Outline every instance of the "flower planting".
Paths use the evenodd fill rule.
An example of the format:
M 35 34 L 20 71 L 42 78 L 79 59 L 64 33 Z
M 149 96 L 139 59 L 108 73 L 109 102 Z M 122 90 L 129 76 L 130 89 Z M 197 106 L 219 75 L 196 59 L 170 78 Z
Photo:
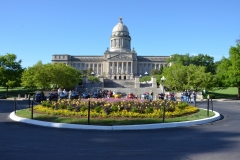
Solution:
M 132 99 L 134 100 L 124 99 L 80 99 L 82 100 L 76 99 L 72 100 L 65 99 L 57 101 L 43 101 L 42 104 L 34 107 L 34 112 L 42 113 L 50 115 L 55 115 L 67 117 L 87 117 L 88 113 L 88 104 L 90 100 L 90 116 L 93 118 L 108 118 L 112 117 L 121 119 L 122 118 L 161 118 L 163 114 L 163 109 L 165 105 L 165 117 L 167 118 L 178 117 L 195 113 L 199 111 L 199 109 L 193 106 L 189 106 L 188 103 L 182 102 L 171 101 L 155 100 L 154 101 L 140 100 Z

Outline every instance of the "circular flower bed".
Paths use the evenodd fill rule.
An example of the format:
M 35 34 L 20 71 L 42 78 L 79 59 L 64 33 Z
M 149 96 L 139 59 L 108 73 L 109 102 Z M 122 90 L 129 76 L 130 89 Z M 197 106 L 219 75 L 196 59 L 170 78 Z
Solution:
M 181 116 L 195 113 L 199 111 L 198 107 L 191 106 L 190 107 L 188 103 L 182 102 L 171 101 L 155 100 L 151 102 L 146 100 L 145 101 L 141 100 L 116 99 L 115 99 L 80 99 L 76 100 L 70 100 L 48 101 L 43 101 L 42 104 L 34 107 L 34 111 L 51 115 L 68 116 L 73 116 L 86 117 L 88 114 L 88 106 L 90 102 L 90 116 L 93 117 L 103 118 L 114 117 L 119 118 L 123 117 L 136 118 L 158 118 L 162 117 L 165 105 L 165 118 L 179 117 Z

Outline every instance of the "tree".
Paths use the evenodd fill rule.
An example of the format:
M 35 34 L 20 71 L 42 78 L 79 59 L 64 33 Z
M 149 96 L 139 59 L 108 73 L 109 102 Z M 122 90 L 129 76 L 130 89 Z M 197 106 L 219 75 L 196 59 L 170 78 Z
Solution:
M 64 64 L 60 63 L 50 64 L 51 63 L 46 64 L 42 64 L 40 60 L 37 64 L 32 67 L 30 67 L 26 70 L 24 72 L 22 76 L 22 86 L 30 88 L 35 88 L 37 87 L 45 90 L 53 88 L 57 88 L 59 87 L 68 89 L 72 88 L 78 84 L 81 81 L 82 77 L 81 73 L 77 70 L 71 66 L 68 66 Z
M 14 54 L 6 53 L 8 54 L 1 56 L 0 54 L 0 85 L 4 87 L 6 87 L 6 97 L 8 97 L 8 91 L 9 87 L 12 88 L 20 86 L 21 80 L 21 75 L 24 69 L 22 68 L 21 64 L 21 60 L 18 60 L 17 62 L 17 56 Z
M 198 66 L 205 66 L 206 68 L 206 72 L 210 72 L 214 74 L 216 73 L 216 66 L 214 62 L 214 57 L 208 56 L 210 55 L 199 54 L 196 56 L 190 56 L 188 53 L 184 55 L 176 54 L 173 55 L 168 59 L 167 60 L 168 63 L 181 64 L 185 66 L 189 66 L 191 64 Z
M 215 77 L 210 72 L 206 72 L 206 68 L 203 66 L 197 66 L 190 64 L 189 66 L 185 66 L 181 64 L 177 63 L 179 64 L 174 64 L 170 67 L 168 67 L 164 68 L 163 74 L 166 78 L 165 85 L 172 89 L 180 91 L 181 90 L 190 89 L 198 91 L 199 90 L 206 89 L 212 89 L 215 83 Z
M 93 72 L 93 68 L 89 68 L 87 71 L 87 76 L 89 77 L 93 75 L 91 73 Z
M 150 74 L 151 76 L 156 75 L 161 75 L 163 71 L 163 66 L 161 66 L 159 70 L 155 69 L 152 69 Z
M 218 79 L 221 79 L 221 81 L 224 86 L 230 87 L 237 87 L 238 89 L 238 96 L 240 99 L 240 45 L 238 42 L 234 48 L 234 46 L 230 47 L 229 54 L 229 58 L 227 58 L 223 57 L 220 62 L 220 63 L 217 68 L 217 73 Z

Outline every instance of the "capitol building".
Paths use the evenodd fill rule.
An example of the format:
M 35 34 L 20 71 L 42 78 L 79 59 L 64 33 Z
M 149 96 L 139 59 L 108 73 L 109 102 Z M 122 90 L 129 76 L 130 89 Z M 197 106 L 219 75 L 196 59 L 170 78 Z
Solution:
M 103 55 L 96 54 L 96 56 L 85 56 L 88 54 L 82 55 L 56 54 L 52 55 L 52 63 L 65 63 L 66 65 L 70 65 L 79 70 L 87 70 L 91 68 L 96 76 L 102 76 L 108 79 L 113 80 L 131 80 L 142 75 L 150 74 L 152 69 L 156 69 L 158 70 L 162 67 L 167 66 L 166 60 L 169 56 L 138 56 L 137 51 L 133 48 L 131 48 L 131 38 L 130 33 L 127 26 L 123 24 L 122 18 L 119 18 L 118 23 L 114 27 L 110 39 L 110 46 L 106 50 Z M 152 53 L 147 53 L 149 55 Z

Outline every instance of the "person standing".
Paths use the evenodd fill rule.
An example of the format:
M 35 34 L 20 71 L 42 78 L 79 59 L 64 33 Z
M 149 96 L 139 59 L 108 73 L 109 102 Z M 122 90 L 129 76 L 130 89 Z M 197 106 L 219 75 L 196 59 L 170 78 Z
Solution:
M 194 104 L 196 105 L 196 94 L 194 90 L 192 94 Z
M 69 96 L 68 94 L 69 98 L 70 99 L 71 99 L 71 95 L 72 91 L 70 89 L 69 92 Z
M 58 94 L 59 96 L 62 91 L 62 89 L 60 87 L 58 90 Z
M 187 102 L 190 103 L 191 103 L 191 93 L 188 89 L 187 91 Z

